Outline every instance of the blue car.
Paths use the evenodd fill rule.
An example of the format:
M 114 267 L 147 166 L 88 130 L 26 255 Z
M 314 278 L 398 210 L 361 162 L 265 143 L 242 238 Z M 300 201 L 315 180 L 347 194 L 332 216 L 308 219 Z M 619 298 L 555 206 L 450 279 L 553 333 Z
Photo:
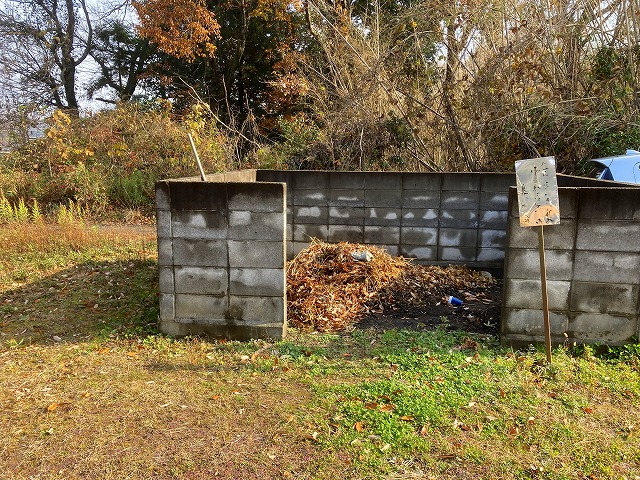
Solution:
M 596 171 L 596 178 L 604 180 L 609 180 L 628 183 L 640 184 L 640 152 L 633 150 L 627 150 L 625 154 L 616 156 L 595 159 L 590 162 L 594 164 Z

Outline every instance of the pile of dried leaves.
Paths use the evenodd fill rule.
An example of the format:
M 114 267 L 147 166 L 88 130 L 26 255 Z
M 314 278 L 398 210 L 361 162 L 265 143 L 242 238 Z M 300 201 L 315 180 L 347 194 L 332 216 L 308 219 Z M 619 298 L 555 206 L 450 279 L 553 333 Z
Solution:
M 476 288 L 490 285 L 494 280 L 463 266 L 452 266 L 446 267 L 417 265 L 402 257 L 392 257 L 384 250 L 373 246 L 342 242 L 336 245 L 314 240 L 310 246 L 301 252 L 287 266 L 288 322 L 294 327 L 307 330 L 330 331 L 340 331 L 356 323 L 368 313 L 396 310 L 404 305 L 423 305 L 440 303 L 443 297 L 463 290 L 472 291 Z M 358 261 L 351 255 L 368 251 L 373 256 L 369 261 Z

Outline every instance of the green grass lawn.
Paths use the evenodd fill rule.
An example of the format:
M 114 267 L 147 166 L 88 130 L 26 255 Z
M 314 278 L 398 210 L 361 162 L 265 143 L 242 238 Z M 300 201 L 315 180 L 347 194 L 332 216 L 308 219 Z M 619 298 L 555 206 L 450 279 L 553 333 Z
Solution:
M 36 226 L 0 226 L 3 249 L 0 270 L 0 479 L 143 479 L 416 478 L 453 479 L 640 479 L 640 345 L 611 349 L 576 347 L 554 349 L 553 366 L 546 366 L 541 350 L 514 351 L 500 347 L 496 338 L 439 330 L 429 332 L 356 330 L 345 334 L 311 334 L 294 331 L 282 342 L 244 342 L 170 338 L 157 334 L 157 273 L 154 231 Z

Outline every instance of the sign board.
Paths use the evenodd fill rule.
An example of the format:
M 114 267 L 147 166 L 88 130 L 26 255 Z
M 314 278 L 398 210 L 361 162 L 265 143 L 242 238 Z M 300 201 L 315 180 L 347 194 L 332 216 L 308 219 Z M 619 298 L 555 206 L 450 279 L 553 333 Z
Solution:
M 559 200 L 554 157 L 543 157 L 530 159 L 515 161 L 516 182 L 517 182 L 520 225 L 524 227 L 555 225 L 560 224 Z

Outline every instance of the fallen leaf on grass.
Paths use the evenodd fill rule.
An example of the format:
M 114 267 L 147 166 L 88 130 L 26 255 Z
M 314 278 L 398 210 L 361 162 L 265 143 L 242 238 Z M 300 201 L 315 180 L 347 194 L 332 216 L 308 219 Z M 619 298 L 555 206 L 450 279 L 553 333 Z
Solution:
M 376 409 L 378 406 L 378 404 L 374 402 L 370 402 L 372 403 L 365 403 L 365 408 L 372 410 Z
M 56 403 L 54 402 L 47 407 L 47 412 L 52 412 L 58 410 L 69 410 L 71 407 L 73 405 L 69 402 L 64 402 Z
M 453 454 L 440 454 L 442 455 L 438 455 L 437 458 L 439 460 L 450 460 L 455 458 L 455 455 Z
M 414 419 L 414 417 L 409 415 L 405 415 L 400 417 L 400 420 L 407 421 L 413 421 Z
M 593 409 L 590 407 L 582 407 L 583 412 L 589 414 L 593 413 Z
M 217 394 L 213 394 L 211 398 L 214 400 L 217 400 L 221 398 L 221 395 Z
M 395 406 L 391 404 L 385 404 L 387 405 L 382 405 L 380 408 L 381 411 L 388 412 L 395 410 Z
M 428 428 L 427 425 L 423 425 L 419 432 L 420 436 L 424 437 L 426 436 L 428 432 Z
M 362 432 L 364 428 L 364 426 L 362 422 L 359 421 L 354 424 L 354 429 L 358 432 Z

